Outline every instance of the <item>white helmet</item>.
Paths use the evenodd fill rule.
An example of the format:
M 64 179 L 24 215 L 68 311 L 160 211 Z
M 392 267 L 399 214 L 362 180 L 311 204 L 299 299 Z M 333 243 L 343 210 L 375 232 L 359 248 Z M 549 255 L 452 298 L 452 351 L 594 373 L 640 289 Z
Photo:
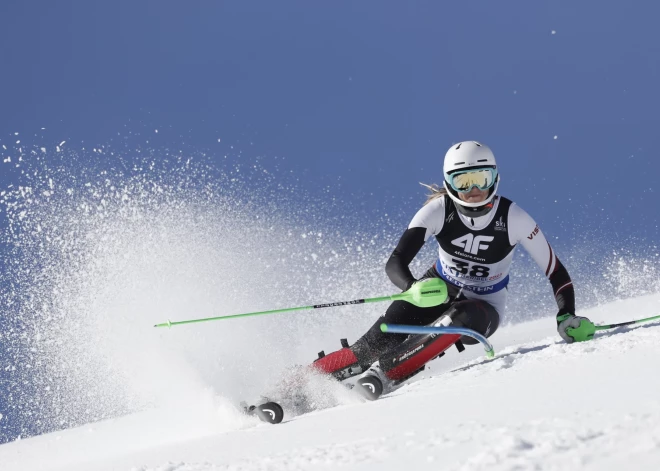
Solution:
M 492 201 L 495 196 L 499 182 L 499 176 L 496 161 L 493 153 L 488 146 L 475 141 L 466 141 L 452 145 L 445 155 L 443 168 L 444 176 L 444 186 L 449 196 L 454 202 L 459 212 L 470 217 L 478 217 L 486 214 L 493 208 Z M 457 189 L 452 184 L 452 178 L 471 170 L 478 170 L 480 169 L 490 170 L 485 172 L 489 190 L 488 197 L 484 201 L 476 203 L 468 203 L 459 198 Z

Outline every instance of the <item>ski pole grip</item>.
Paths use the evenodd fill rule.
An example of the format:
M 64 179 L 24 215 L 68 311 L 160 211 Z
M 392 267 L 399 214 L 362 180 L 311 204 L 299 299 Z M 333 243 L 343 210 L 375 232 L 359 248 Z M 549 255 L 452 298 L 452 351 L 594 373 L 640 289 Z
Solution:
M 430 278 L 414 283 L 411 288 L 400 295 L 399 299 L 402 299 L 418 307 L 426 308 L 437 306 L 446 302 L 448 296 L 446 283 L 441 278 Z

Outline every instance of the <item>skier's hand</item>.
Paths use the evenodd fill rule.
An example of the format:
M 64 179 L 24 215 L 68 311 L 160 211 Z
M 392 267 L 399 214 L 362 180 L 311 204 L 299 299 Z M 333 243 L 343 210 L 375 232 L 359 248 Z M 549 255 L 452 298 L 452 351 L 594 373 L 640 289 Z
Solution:
M 561 311 L 557 315 L 557 329 L 560 336 L 568 343 L 584 341 L 592 339 L 595 332 L 595 326 L 588 318 L 575 316 L 574 314 Z
M 461 292 L 461 288 L 458 287 L 450 283 L 445 283 L 447 290 L 447 298 L 445 302 L 449 302 L 455 299 L 459 296 Z M 425 277 L 418 279 L 420 280 L 415 280 L 409 283 L 406 291 L 410 289 L 413 285 L 425 282 L 432 279 L 439 279 L 436 277 L 428 276 L 430 277 Z
M 441 278 L 427 278 L 414 282 L 410 288 L 399 296 L 418 307 L 433 307 L 447 302 L 447 285 Z

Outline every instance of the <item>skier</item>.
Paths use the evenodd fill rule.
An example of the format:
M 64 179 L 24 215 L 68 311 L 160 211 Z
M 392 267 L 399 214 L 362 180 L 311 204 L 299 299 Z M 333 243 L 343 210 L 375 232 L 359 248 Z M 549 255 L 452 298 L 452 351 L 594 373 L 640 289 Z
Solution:
M 454 344 L 462 352 L 464 345 L 477 343 L 474 339 L 457 335 L 422 335 L 386 334 L 380 331 L 380 323 L 466 327 L 489 337 L 496 331 L 505 309 L 510 266 L 516 244 L 521 243 L 549 279 L 558 307 L 556 318 L 559 335 L 568 343 L 575 341 L 568 329 L 585 329 L 590 322 L 587 318 L 575 316 L 574 289 L 569 275 L 536 223 L 525 211 L 507 198 L 497 195 L 499 175 L 495 158 L 489 147 L 473 140 L 454 144 L 447 152 L 444 161 L 444 188 L 429 186 L 432 193 L 424 206 L 419 210 L 402 236 L 386 264 L 387 275 L 394 284 L 404 291 L 431 278 L 440 278 L 446 282 L 449 296 L 445 303 L 435 307 L 421 308 L 404 301 L 395 301 L 368 331 L 350 347 L 345 340 L 341 350 L 325 355 L 321 353 L 313 365 L 316 370 L 330 374 L 340 380 L 362 373 L 358 382 L 362 394 L 369 399 L 375 399 L 423 369 L 427 362 L 441 355 Z M 438 241 L 439 258 L 418 281 L 412 274 L 408 266 L 431 235 Z

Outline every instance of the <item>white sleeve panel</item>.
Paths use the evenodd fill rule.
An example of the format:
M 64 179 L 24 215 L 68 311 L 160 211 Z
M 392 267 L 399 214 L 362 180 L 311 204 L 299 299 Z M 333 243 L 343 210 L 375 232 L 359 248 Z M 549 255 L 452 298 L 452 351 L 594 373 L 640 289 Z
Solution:
M 515 203 L 511 205 L 509 212 L 509 233 L 510 241 L 512 245 L 520 243 L 543 271 L 547 277 L 554 272 L 557 263 L 557 259 L 551 247 L 540 229 L 532 217 Z
M 416 214 L 413 218 L 408 227 L 409 229 L 416 228 L 425 228 L 426 230 L 424 241 L 427 241 L 431 236 L 436 235 L 441 231 L 444 223 L 445 211 L 445 205 L 444 198 L 440 197 L 423 206 Z

